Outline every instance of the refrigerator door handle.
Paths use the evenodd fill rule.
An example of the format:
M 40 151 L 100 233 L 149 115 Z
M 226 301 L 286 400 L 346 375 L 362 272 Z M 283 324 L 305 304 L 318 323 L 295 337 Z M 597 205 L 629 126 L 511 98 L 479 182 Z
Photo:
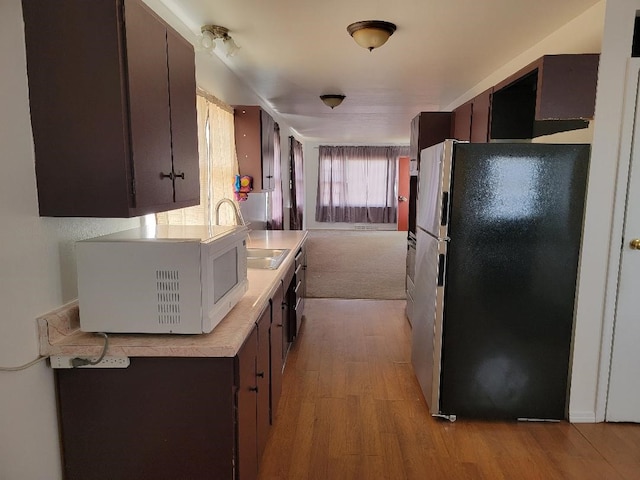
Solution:
M 440 225 L 445 227 L 448 223 L 449 207 L 449 192 L 443 192 L 442 195 L 442 203 L 441 220 Z
M 445 259 L 445 254 L 440 254 L 439 256 L 438 273 L 437 287 L 442 287 L 444 284 Z

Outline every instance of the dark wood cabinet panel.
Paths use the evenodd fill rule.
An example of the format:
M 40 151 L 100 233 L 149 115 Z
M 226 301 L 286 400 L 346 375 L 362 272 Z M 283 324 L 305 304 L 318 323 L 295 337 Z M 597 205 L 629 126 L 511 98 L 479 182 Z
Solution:
M 257 323 L 258 341 L 258 347 L 256 365 L 256 383 L 257 387 L 256 396 L 256 417 L 257 421 L 256 432 L 256 446 L 258 466 L 266 445 L 271 423 L 270 410 L 271 385 L 270 372 L 270 339 L 271 317 L 271 309 L 268 305 L 261 315 Z
M 284 318 L 285 311 L 283 282 L 281 281 L 276 291 L 270 300 L 271 306 L 270 347 L 270 378 L 271 382 L 270 399 L 270 420 L 273 425 L 277 416 L 277 410 L 282 390 L 282 380 L 285 354 L 284 349 L 286 348 L 287 340 L 284 334 Z
M 243 480 L 251 480 L 257 478 L 258 466 L 258 458 L 256 444 L 256 434 L 258 426 L 256 411 L 256 395 L 258 388 L 256 375 L 258 351 L 258 331 L 254 328 L 251 334 L 245 341 L 237 357 L 238 386 L 237 397 L 237 444 L 238 476 Z
M 573 130 L 587 127 L 594 114 L 599 54 L 567 54 L 565 55 L 545 55 L 495 86 L 492 98 L 492 105 L 490 134 L 492 139 L 526 139 L 559 132 Z
M 171 132 L 169 90 L 169 79 L 167 73 L 166 27 L 148 13 L 145 7 L 135 2 L 126 2 L 125 7 L 126 52 L 131 144 L 135 183 L 135 204 L 137 208 L 147 209 L 156 205 L 171 204 L 173 200 L 173 186 L 171 180 L 161 176 L 161 172 L 169 174 L 172 168 L 171 147 Z
M 274 186 L 273 172 L 274 168 L 275 157 L 274 146 L 275 123 L 271 116 L 259 106 L 235 105 L 234 119 L 236 151 L 238 159 L 240 175 L 249 175 L 253 177 L 253 192 L 273 190 Z
M 473 106 L 472 109 L 471 124 L 470 141 L 474 143 L 485 143 L 489 141 L 489 132 L 491 109 L 491 97 L 493 89 L 491 88 L 476 96 L 472 101 Z
M 456 108 L 454 111 L 454 138 L 461 141 L 471 141 L 471 130 L 473 110 L 473 102 L 469 101 Z
M 31 117 L 35 154 L 40 216 L 128 217 L 199 204 L 199 191 L 195 102 L 195 66 L 193 49 L 183 40 L 182 47 L 175 49 L 173 40 L 180 36 L 139 0 L 57 0 L 23 0 L 23 9 Z M 185 173 L 185 179 L 176 196 L 173 184 L 183 182 L 182 176 L 173 179 L 175 173 Z M 176 157 L 187 159 L 179 172 L 173 170 Z
M 157 480 L 174 480 L 180 478 L 196 479 L 234 479 L 235 422 L 234 417 L 234 358 L 133 358 L 128 369 L 80 369 L 56 370 L 56 378 L 63 459 L 64 478 L 68 480 L 80 479 L 111 480 L 138 480 L 146 478 Z
M 273 190 L 275 186 L 274 176 L 275 150 L 274 139 L 275 133 L 275 122 L 271 116 L 263 110 L 261 110 L 261 124 L 262 162 L 262 186 L 263 190 Z
M 293 310 L 291 313 L 291 334 L 294 338 L 298 336 L 301 328 L 304 310 L 306 291 L 306 251 L 304 243 L 296 253 L 295 262 L 295 268 L 293 280 L 293 296 L 292 300 L 293 304 Z
M 453 117 L 453 113 L 449 112 L 421 112 L 412 119 L 411 125 L 410 148 L 410 159 L 415 160 L 419 160 L 419 154 L 422 149 L 429 147 L 451 137 L 452 133 Z
M 174 201 L 181 204 L 194 202 L 199 203 L 200 180 L 199 175 L 199 158 L 197 141 L 193 142 L 193 132 L 197 132 L 197 118 L 194 88 L 196 84 L 193 55 L 193 46 L 177 33 L 169 29 L 167 33 L 167 47 L 169 67 L 169 83 L 171 103 L 172 163 L 175 176 L 184 174 L 184 178 L 176 179 L 174 183 L 175 196 Z
M 458 140 L 479 143 L 483 143 L 489 141 L 489 127 L 491 103 L 491 95 L 492 89 L 489 89 L 465 103 L 461 105 L 454 110 L 454 138 Z

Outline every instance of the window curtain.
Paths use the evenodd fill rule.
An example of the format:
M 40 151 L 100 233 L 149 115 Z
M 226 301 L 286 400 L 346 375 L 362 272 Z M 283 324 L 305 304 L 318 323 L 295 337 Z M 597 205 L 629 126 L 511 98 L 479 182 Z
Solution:
M 408 153 L 408 147 L 382 146 L 378 147 L 364 146 L 320 146 L 316 214 L 316 221 L 323 222 L 372 223 L 395 223 L 397 219 L 397 191 L 396 180 L 398 157 Z
M 278 123 L 275 123 L 274 130 L 274 165 L 273 169 L 274 183 L 274 189 L 272 194 L 271 221 L 267 228 L 274 230 L 283 230 L 283 200 L 282 177 L 280 130 Z
M 303 164 L 303 151 L 302 144 L 292 136 L 289 137 L 290 143 L 289 167 L 290 173 L 290 199 L 291 203 L 290 218 L 290 230 L 302 230 L 303 226 L 304 189 Z
M 234 199 L 234 192 L 233 188 L 235 177 L 239 172 L 235 146 L 233 108 L 203 91 L 199 90 L 196 98 L 200 176 L 200 205 L 156 214 L 156 220 L 158 224 L 182 225 L 210 225 L 215 224 L 215 205 L 222 198 Z M 224 225 L 235 225 L 235 215 L 230 206 L 223 204 L 219 212 L 219 224 Z

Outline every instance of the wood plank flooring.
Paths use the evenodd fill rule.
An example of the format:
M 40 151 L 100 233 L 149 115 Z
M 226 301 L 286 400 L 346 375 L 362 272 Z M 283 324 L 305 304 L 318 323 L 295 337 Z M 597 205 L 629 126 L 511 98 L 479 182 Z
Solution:
M 437 479 L 536 479 L 625 480 L 640 479 L 640 425 L 494 422 L 471 421 L 459 418 L 455 423 L 432 418 L 422 397 L 410 363 L 410 328 L 404 315 L 404 300 L 385 300 L 308 299 L 302 331 L 287 360 L 277 421 L 271 431 L 260 469 L 260 480 L 291 479 L 353 480 L 402 479 L 412 480 Z

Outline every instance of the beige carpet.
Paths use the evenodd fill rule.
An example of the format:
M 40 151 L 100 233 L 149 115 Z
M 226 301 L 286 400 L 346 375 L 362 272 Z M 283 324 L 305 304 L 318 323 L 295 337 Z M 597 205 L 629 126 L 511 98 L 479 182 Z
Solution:
M 315 230 L 310 230 L 307 242 L 307 296 L 318 298 L 387 299 L 405 299 L 406 254 L 407 248 L 406 232 L 388 231 Z

